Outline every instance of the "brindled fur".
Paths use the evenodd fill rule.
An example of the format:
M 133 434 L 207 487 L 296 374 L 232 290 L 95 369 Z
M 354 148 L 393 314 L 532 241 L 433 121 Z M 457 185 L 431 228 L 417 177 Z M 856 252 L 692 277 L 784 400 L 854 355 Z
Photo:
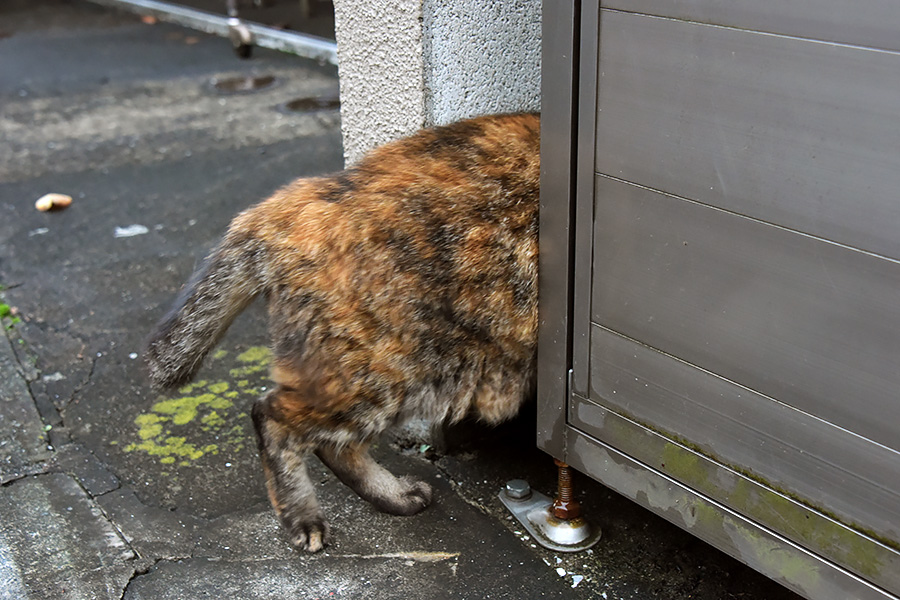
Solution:
M 455 421 L 471 413 L 492 424 L 514 415 L 534 384 L 537 320 L 537 221 L 539 198 L 539 116 L 533 113 L 482 117 L 424 131 L 375 150 L 355 166 L 332 176 L 297 180 L 235 218 L 223 239 L 152 334 L 145 356 L 153 385 L 167 389 L 187 382 L 236 316 L 258 295 L 267 299 L 275 387 L 255 404 L 253 414 L 270 501 L 296 546 L 316 552 L 327 542 L 328 527 L 305 469 L 303 457 L 313 451 L 349 486 L 384 512 L 413 515 L 430 503 L 432 489 L 425 483 L 394 477 L 370 458 L 366 447 L 383 430 L 410 417 Z

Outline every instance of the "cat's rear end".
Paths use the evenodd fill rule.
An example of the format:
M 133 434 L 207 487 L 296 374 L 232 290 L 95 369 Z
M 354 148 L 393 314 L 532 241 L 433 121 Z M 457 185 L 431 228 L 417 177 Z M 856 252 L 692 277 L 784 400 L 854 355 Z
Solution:
M 353 168 L 330 177 L 299 180 L 235 218 L 221 244 L 193 278 L 152 337 L 146 355 L 152 382 L 160 388 L 186 383 L 236 315 L 258 294 L 268 299 L 275 387 L 254 405 L 253 414 L 270 500 L 296 546 L 315 551 L 326 543 L 328 528 L 303 464 L 304 455 L 312 450 L 349 486 L 380 509 L 395 514 L 414 514 L 429 504 L 432 489 L 425 483 L 395 477 L 369 458 L 367 445 L 385 429 L 410 417 L 457 420 L 472 412 L 492 423 L 513 416 L 533 385 L 537 326 L 537 219 L 539 184 L 539 116 L 522 114 L 483 117 L 429 130 L 379 148 Z

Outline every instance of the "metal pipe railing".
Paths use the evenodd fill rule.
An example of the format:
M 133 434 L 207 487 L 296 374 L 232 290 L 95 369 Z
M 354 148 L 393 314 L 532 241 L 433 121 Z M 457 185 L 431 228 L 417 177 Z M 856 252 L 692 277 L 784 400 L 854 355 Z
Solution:
M 180 25 L 207 33 L 230 38 L 237 47 L 238 43 L 255 45 L 290 53 L 322 63 L 337 65 L 337 56 L 336 43 L 331 40 L 308 34 L 290 31 L 284 31 L 232 17 L 227 17 L 156 0 L 89 0 L 94 3 L 114 8 L 123 9 L 137 14 L 152 16 L 160 20 Z

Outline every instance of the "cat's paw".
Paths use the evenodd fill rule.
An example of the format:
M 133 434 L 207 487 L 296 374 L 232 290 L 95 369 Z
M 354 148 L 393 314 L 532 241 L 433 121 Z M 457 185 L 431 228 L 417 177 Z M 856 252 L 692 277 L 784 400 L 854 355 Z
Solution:
M 319 552 L 328 544 L 330 535 L 330 528 L 322 512 L 309 517 L 299 518 L 295 516 L 281 515 L 281 521 L 290 538 L 292 545 L 299 550 L 311 552 Z
M 431 486 L 424 482 L 407 477 L 403 477 L 399 481 L 403 484 L 404 490 L 401 496 L 395 499 L 394 510 L 385 511 L 397 515 L 408 516 L 416 514 L 425 509 L 431 502 L 433 494 Z

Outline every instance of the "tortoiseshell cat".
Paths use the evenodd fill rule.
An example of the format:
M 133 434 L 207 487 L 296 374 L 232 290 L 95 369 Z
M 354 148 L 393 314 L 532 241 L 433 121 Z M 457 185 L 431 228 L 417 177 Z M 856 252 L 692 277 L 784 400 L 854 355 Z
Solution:
M 368 444 L 387 428 L 410 418 L 457 421 L 471 413 L 492 424 L 513 416 L 534 385 L 536 356 L 540 117 L 534 113 L 482 117 L 423 131 L 375 150 L 354 167 L 333 176 L 298 180 L 234 218 L 223 240 L 193 277 L 151 338 L 146 353 L 151 381 L 158 388 L 173 388 L 189 381 L 235 317 L 259 294 L 268 304 L 275 387 L 255 404 L 252 411 L 270 501 L 296 547 L 317 552 L 327 543 L 328 526 L 303 463 L 311 450 L 346 484 L 384 513 L 412 515 L 427 507 L 433 494 L 427 483 L 394 476 L 369 457 Z

